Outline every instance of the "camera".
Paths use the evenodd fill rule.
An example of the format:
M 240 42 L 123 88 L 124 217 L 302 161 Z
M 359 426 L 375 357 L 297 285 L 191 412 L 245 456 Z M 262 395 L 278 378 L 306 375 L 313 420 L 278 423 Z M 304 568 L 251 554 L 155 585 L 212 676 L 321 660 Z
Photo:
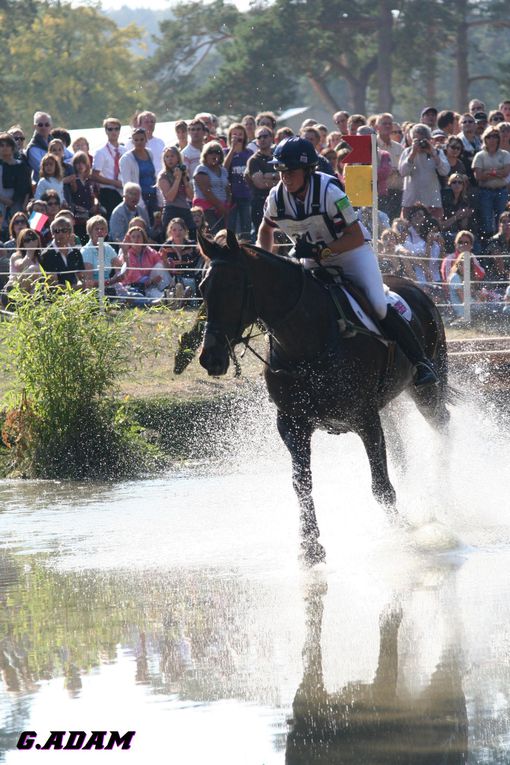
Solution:
M 178 164 L 177 167 L 182 173 L 186 173 L 187 169 L 186 165 L 184 164 Z
M 418 143 L 419 147 L 423 149 L 425 149 L 429 147 L 429 143 L 427 139 L 420 139 Z

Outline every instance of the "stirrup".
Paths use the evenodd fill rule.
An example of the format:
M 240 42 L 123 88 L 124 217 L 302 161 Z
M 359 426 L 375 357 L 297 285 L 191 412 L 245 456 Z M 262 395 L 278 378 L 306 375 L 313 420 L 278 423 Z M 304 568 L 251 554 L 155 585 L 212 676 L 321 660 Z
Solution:
M 423 360 L 416 364 L 414 374 L 413 380 L 415 387 L 420 387 L 428 385 L 437 384 L 439 381 L 437 374 L 428 361 Z

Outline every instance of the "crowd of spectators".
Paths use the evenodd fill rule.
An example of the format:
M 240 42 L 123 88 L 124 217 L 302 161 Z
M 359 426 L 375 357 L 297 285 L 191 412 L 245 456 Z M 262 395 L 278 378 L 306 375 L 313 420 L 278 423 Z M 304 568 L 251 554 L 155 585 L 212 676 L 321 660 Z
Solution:
M 120 144 L 121 121 L 110 116 L 104 120 L 105 144 L 92 155 L 86 137 L 72 141 L 68 130 L 54 126 L 50 115 L 40 110 L 34 114 L 33 135 L 28 139 L 19 124 L 0 132 L 0 283 L 4 300 L 15 283 L 30 291 L 43 270 L 58 283 L 87 288 L 98 288 L 98 240 L 105 237 L 106 291 L 111 297 L 141 305 L 167 299 L 171 305 L 195 304 L 202 261 L 196 245 L 196 227 L 204 225 L 213 233 L 226 226 L 244 238 L 253 241 L 263 216 L 265 198 L 280 178 L 270 163 L 275 145 L 294 133 L 288 126 L 278 127 L 273 112 L 249 115 L 221 128 L 216 115 L 200 112 L 191 121 L 179 120 L 175 125 L 176 143 L 168 146 L 157 134 L 156 116 L 148 110 L 134 116 L 130 141 Z M 379 218 L 379 254 L 382 270 L 416 280 L 453 317 L 462 316 L 465 253 L 469 251 L 475 299 L 501 305 L 510 300 L 510 206 L 510 99 L 488 113 L 483 102 L 473 98 L 464 114 L 425 106 L 417 122 L 397 123 L 389 113 L 368 116 L 339 111 L 332 115 L 331 129 L 313 119 L 304 120 L 299 133 L 312 143 L 317 153 L 317 168 L 344 186 L 344 173 L 352 150 L 349 135 L 376 135 Z M 372 225 L 367 210 L 360 210 L 362 221 Z

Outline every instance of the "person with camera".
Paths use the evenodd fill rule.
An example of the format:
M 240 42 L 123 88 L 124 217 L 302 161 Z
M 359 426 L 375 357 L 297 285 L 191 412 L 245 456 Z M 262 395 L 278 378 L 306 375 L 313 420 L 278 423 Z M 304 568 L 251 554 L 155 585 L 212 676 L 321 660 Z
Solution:
M 224 167 L 228 172 L 231 193 L 232 205 L 226 226 L 245 239 L 249 239 L 251 230 L 251 210 L 252 190 L 244 178 L 248 160 L 252 155 L 252 151 L 247 148 L 248 138 L 246 128 L 240 123 L 233 123 L 229 127 L 227 135 L 228 149 L 225 149 Z
M 165 203 L 162 216 L 162 228 L 165 232 L 169 223 L 173 218 L 182 218 L 185 222 L 188 229 L 193 235 L 195 231 L 195 224 L 190 209 L 190 203 L 193 198 L 193 186 L 190 180 L 186 166 L 183 162 L 181 152 L 174 146 L 169 146 L 164 149 L 162 158 L 163 168 L 158 176 L 157 185 Z
M 402 215 L 407 218 L 410 208 L 418 202 L 425 206 L 430 214 L 439 220 L 443 217 L 440 180 L 438 176 L 447 176 L 449 171 L 449 164 L 441 149 L 435 148 L 431 140 L 431 131 L 427 125 L 418 123 L 410 130 L 411 145 L 403 151 L 399 161 L 399 171 L 403 179 Z

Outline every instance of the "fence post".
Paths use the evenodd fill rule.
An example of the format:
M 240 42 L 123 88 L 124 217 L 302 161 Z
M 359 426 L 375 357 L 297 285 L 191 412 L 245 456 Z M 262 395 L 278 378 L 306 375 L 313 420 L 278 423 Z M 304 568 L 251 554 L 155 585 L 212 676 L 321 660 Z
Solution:
M 471 263 L 472 253 L 469 251 L 465 251 L 463 255 L 463 259 L 464 275 L 463 279 L 464 283 L 464 322 L 469 324 L 471 321 L 471 304 L 472 300 L 471 291 Z
M 104 237 L 98 237 L 98 294 L 100 309 L 104 313 L 105 280 L 105 266 L 104 243 Z
M 378 257 L 378 197 L 377 174 L 378 157 L 377 156 L 377 135 L 371 135 L 371 151 L 372 173 L 372 245 L 377 257 Z

